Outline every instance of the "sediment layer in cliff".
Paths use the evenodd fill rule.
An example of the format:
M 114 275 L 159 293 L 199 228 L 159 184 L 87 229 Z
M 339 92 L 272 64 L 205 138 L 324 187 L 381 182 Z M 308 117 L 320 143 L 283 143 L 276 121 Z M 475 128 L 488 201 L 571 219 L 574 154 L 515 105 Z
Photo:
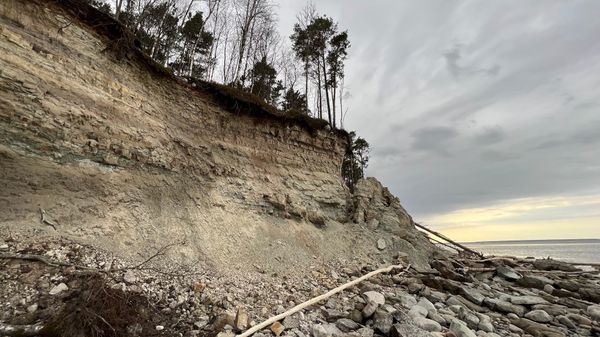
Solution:
M 235 94 L 216 84 L 202 83 L 195 87 L 175 78 L 143 55 L 120 25 L 108 16 L 73 1 L 41 1 L 5 0 L 0 5 L 0 111 L 0 222 L 5 228 L 42 235 L 57 235 L 80 239 L 121 255 L 129 255 L 175 241 L 187 241 L 177 255 L 183 260 L 202 261 L 233 270 L 252 268 L 259 255 L 263 264 L 286 269 L 284 261 L 308 265 L 316 255 L 329 259 L 367 255 L 378 252 L 373 242 L 382 237 L 392 245 L 409 246 L 425 265 L 427 252 L 419 253 L 419 245 L 429 248 L 412 225 L 412 220 L 400 206 L 389 209 L 392 219 L 383 219 L 380 231 L 351 223 L 352 212 L 367 207 L 372 199 L 385 197 L 382 186 L 370 183 L 367 196 L 351 196 L 339 173 L 348 140 L 344 131 L 330 129 L 322 122 L 302 116 L 286 116 L 242 94 Z M 40 222 L 40 211 L 57 224 L 54 229 Z M 357 222 L 371 221 L 382 217 L 371 215 Z M 386 224 L 392 223 L 396 231 L 387 231 Z

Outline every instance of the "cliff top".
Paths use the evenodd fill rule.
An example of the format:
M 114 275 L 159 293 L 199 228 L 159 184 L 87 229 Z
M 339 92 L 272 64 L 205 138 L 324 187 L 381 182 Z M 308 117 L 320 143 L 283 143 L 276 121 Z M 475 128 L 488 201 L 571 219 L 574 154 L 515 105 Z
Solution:
M 125 58 L 138 63 L 144 67 L 155 76 L 159 76 L 183 88 L 188 88 L 207 95 L 212 99 L 214 103 L 233 113 L 250 115 L 254 117 L 272 120 L 284 125 L 293 124 L 302 127 L 311 132 L 330 129 L 328 122 L 324 120 L 311 117 L 300 112 L 291 111 L 285 113 L 270 105 L 256 95 L 227 85 L 196 79 L 185 79 L 175 76 L 171 70 L 156 62 L 142 51 L 140 42 L 128 28 L 108 14 L 99 10 L 82 0 L 48 0 L 96 33 L 106 39 L 107 49 L 119 60 Z M 331 128 L 332 132 L 342 138 L 348 139 L 348 132 L 342 129 Z

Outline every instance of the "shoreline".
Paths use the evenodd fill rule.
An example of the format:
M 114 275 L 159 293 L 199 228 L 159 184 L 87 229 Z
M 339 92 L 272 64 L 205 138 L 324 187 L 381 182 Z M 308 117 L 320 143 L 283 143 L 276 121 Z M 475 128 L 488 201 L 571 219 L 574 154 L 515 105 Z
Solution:
M 527 260 L 510 257 L 487 257 L 481 260 L 463 255 L 436 254 L 427 270 L 394 271 L 374 276 L 255 333 L 256 337 L 282 336 L 299 337 L 378 337 L 453 337 L 600 336 L 600 270 L 582 271 L 567 263 L 547 259 Z M 179 275 L 166 273 L 160 269 L 134 268 L 108 254 L 64 240 L 59 242 L 28 244 L 14 240 L 0 247 L 0 275 L 5 286 L 0 293 L 4 301 L 0 326 L 0 336 L 5 326 L 41 328 L 52 323 L 53 313 L 71 310 L 73 298 L 90 290 L 86 280 L 92 275 L 99 277 L 103 290 L 116 292 L 125 298 L 133 296 L 153 304 L 145 310 L 154 314 L 148 317 L 131 316 L 129 325 L 120 327 L 131 336 L 180 336 L 191 337 L 208 336 L 233 337 L 269 318 L 386 265 L 340 263 L 317 265 L 300 278 L 257 272 L 233 278 L 206 271 Z M 53 261 L 65 264 L 52 266 L 36 261 L 4 258 L 9 254 L 35 253 Z M 23 279 L 23 271 L 43 276 L 39 279 Z M 397 253 L 397 260 L 407 265 L 404 254 Z M 89 272 L 104 268 L 104 273 Z M 71 265 L 85 263 L 85 267 Z

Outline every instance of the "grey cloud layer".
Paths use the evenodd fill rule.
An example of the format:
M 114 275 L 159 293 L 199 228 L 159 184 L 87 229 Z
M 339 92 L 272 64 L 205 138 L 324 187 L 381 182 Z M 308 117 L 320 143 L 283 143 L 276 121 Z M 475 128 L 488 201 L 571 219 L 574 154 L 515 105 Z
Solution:
M 318 2 L 317 6 L 340 21 L 341 26 L 348 28 L 352 44 L 346 80 L 351 96 L 347 104 L 351 110 L 345 125 L 356 130 L 372 144 L 373 152 L 369 173 L 381 179 L 417 217 L 468 207 L 474 207 L 512 198 L 600 193 L 600 19 L 600 1 L 447 1 L 328 1 Z M 293 22 L 293 16 L 286 22 L 284 10 L 281 23 Z

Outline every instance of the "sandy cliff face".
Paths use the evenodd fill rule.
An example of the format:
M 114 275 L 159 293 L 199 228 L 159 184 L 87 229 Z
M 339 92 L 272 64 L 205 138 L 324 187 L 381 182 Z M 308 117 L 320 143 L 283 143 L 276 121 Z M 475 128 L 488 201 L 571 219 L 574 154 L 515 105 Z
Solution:
M 182 258 L 241 268 L 251 266 L 256 255 L 267 255 L 278 261 L 309 261 L 316 253 L 324 258 L 364 253 L 355 249 L 357 242 L 370 247 L 372 238 L 363 236 L 360 228 L 343 225 L 351 197 L 340 176 L 340 167 L 347 139 L 325 129 L 312 130 L 298 123 L 226 111 L 212 96 L 151 72 L 142 64 L 126 57 L 118 59 L 107 50 L 108 40 L 55 4 L 43 1 L 6 0 L 0 3 L 0 201 L 0 224 L 5 228 L 45 235 L 63 235 L 81 239 L 125 255 L 184 238 L 188 245 L 178 251 Z M 58 225 L 56 230 L 39 222 L 40 208 Z M 327 224 L 327 231 L 316 227 Z

